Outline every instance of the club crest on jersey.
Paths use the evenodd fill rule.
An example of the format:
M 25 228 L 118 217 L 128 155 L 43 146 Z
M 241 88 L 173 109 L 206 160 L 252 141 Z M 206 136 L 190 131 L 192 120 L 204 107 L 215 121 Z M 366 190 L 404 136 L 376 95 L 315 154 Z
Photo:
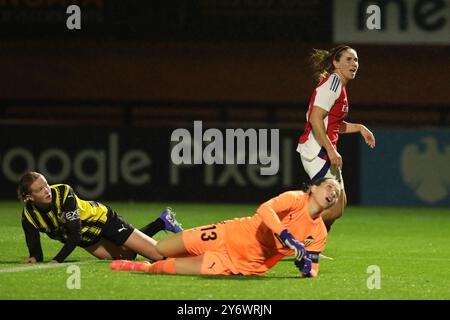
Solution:
M 306 247 L 312 244 L 314 240 L 312 236 L 308 236 L 304 241 L 304 243 L 305 247 Z

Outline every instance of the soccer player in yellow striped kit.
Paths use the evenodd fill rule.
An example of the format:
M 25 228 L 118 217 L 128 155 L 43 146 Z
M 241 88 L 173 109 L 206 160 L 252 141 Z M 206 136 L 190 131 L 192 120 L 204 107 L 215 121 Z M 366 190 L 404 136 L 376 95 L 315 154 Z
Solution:
M 96 201 L 87 201 L 80 199 L 69 185 L 65 184 L 49 185 L 42 174 L 35 172 L 27 172 L 21 178 L 18 189 L 18 197 L 25 202 L 22 214 L 22 224 L 30 257 L 22 261 L 29 263 L 40 262 L 44 260 L 40 239 L 40 232 L 46 233 L 49 237 L 64 244 L 61 250 L 49 261 L 55 263 L 62 263 L 78 245 L 99 259 L 134 259 L 139 254 L 151 260 L 160 260 L 164 258 L 155 249 L 156 241 L 150 237 L 162 230 L 166 230 L 176 233 L 182 231 L 181 225 L 177 222 L 172 211 L 168 208 L 155 220 L 139 230 L 127 222 L 111 208 Z

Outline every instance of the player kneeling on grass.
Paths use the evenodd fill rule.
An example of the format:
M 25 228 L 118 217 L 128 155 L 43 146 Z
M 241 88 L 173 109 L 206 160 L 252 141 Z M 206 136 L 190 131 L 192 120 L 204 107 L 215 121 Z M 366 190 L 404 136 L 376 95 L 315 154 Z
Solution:
M 143 228 L 138 230 L 128 223 L 112 209 L 96 201 L 87 201 L 79 199 L 70 186 L 65 184 L 58 184 L 49 186 L 44 176 L 36 172 L 28 172 L 22 176 L 18 189 L 18 197 L 26 203 L 22 213 L 22 224 L 30 256 L 22 262 L 33 263 L 43 261 L 43 254 L 40 242 L 40 232 L 46 233 L 52 239 L 61 241 L 64 245 L 59 252 L 50 262 L 61 263 L 68 257 L 77 246 L 82 247 L 94 256 L 100 259 L 134 259 L 139 254 L 151 260 L 159 260 L 164 257 L 157 251 L 155 246 L 157 242 L 150 237 L 162 230 L 167 230 L 175 233 L 183 231 L 181 227 L 175 219 L 172 211 L 168 208 L 156 219 Z
M 159 261 L 155 263 L 120 260 L 113 261 L 109 267 L 113 270 L 124 270 L 143 271 L 151 273 L 205 275 L 262 275 L 284 257 L 290 255 L 295 255 L 295 265 L 299 270 L 301 275 L 317 277 L 319 267 L 318 262 L 320 253 L 324 250 L 327 237 L 326 227 L 321 217 L 321 212 L 337 203 L 341 191 L 339 183 L 333 178 L 322 178 L 311 185 L 308 192 L 298 191 L 289 191 L 271 199 L 260 206 L 252 217 L 237 218 L 216 224 L 190 229 L 157 242 L 156 249 L 160 255 L 176 259 Z

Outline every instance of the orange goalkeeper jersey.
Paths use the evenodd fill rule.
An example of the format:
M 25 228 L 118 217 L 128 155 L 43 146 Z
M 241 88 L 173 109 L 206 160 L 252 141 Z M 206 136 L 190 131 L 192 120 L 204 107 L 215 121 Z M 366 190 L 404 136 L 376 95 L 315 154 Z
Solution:
M 327 236 L 326 228 L 320 216 L 314 220 L 310 217 L 307 202 L 309 195 L 301 191 L 288 191 L 264 203 L 257 209 L 257 213 L 251 217 L 237 218 L 225 222 L 227 251 L 234 266 L 243 274 L 263 274 L 285 256 L 293 254 L 293 250 L 283 247 L 273 233 L 280 234 L 283 229 L 288 229 L 295 238 L 304 243 L 307 251 L 319 254 L 325 247 Z M 318 273 L 318 264 L 313 262 L 313 269 Z

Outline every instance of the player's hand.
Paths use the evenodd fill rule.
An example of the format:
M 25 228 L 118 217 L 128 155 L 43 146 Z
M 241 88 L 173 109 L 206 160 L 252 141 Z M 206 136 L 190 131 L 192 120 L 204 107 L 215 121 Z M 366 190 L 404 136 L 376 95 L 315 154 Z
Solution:
M 306 252 L 304 245 L 299 241 L 293 237 L 291 233 L 286 229 L 285 229 L 277 236 L 279 240 L 283 245 L 285 247 L 289 248 L 293 250 L 295 254 L 296 260 L 300 260 L 305 256 Z
M 30 257 L 26 259 L 24 259 L 23 258 L 22 263 L 36 263 L 37 261 L 38 260 L 34 257 Z
M 330 149 L 332 150 L 327 151 L 328 157 L 332 166 L 334 166 L 339 169 L 342 169 L 343 163 L 342 156 L 333 148 Z
M 303 275 L 308 277 L 311 275 L 312 261 L 306 256 L 302 258 L 304 259 L 299 260 L 295 260 L 295 264 L 296 266 Z
M 372 132 L 366 127 L 362 125 L 361 124 L 360 131 L 360 132 L 363 137 L 365 142 L 369 147 L 373 149 L 374 148 L 376 143 L 375 138 Z

